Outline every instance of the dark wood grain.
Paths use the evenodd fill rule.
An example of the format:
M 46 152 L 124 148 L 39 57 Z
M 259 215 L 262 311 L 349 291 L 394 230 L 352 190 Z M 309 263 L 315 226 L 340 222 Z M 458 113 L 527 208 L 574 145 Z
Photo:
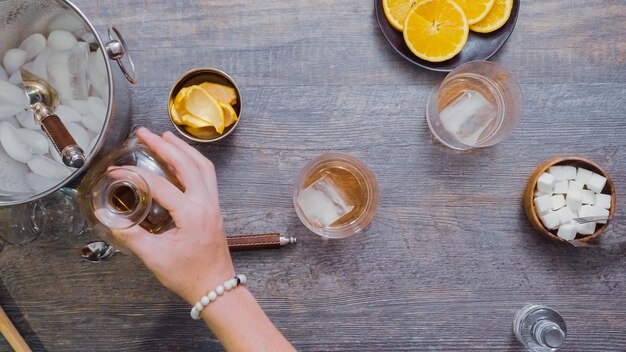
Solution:
M 559 310 L 567 320 L 569 336 L 564 351 L 626 351 L 626 247 L 580 249 L 559 247 L 536 234 L 525 218 L 521 199 L 526 180 L 540 162 L 556 155 L 579 155 L 594 160 L 613 176 L 619 198 L 617 214 L 623 213 L 626 190 L 626 160 L 624 154 L 626 130 L 626 4 L 623 0 L 523 1 L 517 26 L 508 42 L 493 60 L 512 70 L 521 83 L 526 101 L 523 118 L 512 136 L 493 148 L 462 153 L 447 149 L 432 138 L 424 119 L 425 100 L 444 75 L 421 70 L 406 62 L 390 48 L 377 27 L 370 0 L 225 1 L 75 1 L 100 30 L 112 22 L 124 33 L 138 67 L 139 83 L 132 89 L 134 125 L 146 125 L 159 132 L 173 130 L 166 113 L 168 90 L 181 74 L 195 67 L 216 67 L 230 74 L 239 84 L 246 105 L 237 130 L 221 143 L 196 146 L 216 164 L 228 233 L 258 233 L 278 231 L 298 237 L 298 245 L 278 251 L 235 253 L 236 268 L 250 277 L 249 287 L 275 323 L 300 351 L 356 350 L 361 351 L 520 351 L 511 329 L 514 312 L 528 302 L 542 302 Z M 77 249 L 91 238 L 68 237 L 55 241 L 37 241 L 22 248 L 8 247 L 0 255 L 0 275 L 4 284 L 0 302 L 35 351 L 221 351 L 219 343 L 204 327 L 188 318 L 188 306 L 163 288 L 136 258 L 120 255 L 99 266 L 80 261 Z M 380 180 L 381 202 L 378 215 L 366 233 L 341 241 L 326 241 L 308 232 L 296 217 L 291 198 L 296 176 L 307 161 L 325 151 L 349 152 L 368 164 Z M 625 233 L 626 224 L 614 224 L 610 231 Z M 9 350 L 5 341 L 0 339 L 0 351 Z

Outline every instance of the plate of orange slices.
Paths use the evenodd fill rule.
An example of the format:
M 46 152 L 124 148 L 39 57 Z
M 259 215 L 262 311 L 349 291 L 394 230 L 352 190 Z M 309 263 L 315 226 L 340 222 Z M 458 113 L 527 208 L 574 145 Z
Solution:
M 448 72 L 466 62 L 477 60 L 487 60 L 501 48 L 510 36 L 517 21 L 520 4 L 520 0 L 375 0 L 375 12 L 378 23 L 386 39 L 395 50 L 407 60 L 421 67 L 435 71 Z

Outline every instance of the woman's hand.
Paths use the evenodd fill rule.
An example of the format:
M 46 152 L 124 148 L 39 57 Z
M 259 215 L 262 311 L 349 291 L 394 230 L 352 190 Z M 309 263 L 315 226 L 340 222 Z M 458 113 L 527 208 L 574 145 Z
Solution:
M 112 232 L 115 239 L 136 254 L 164 285 L 193 305 L 203 296 L 235 275 L 223 227 L 223 220 L 219 206 L 216 174 L 212 163 L 199 152 L 169 132 L 160 137 L 141 127 L 136 134 L 139 140 L 166 163 L 183 187 L 183 192 L 164 178 L 148 171 L 134 169 L 146 180 L 152 191 L 153 198 L 170 213 L 176 225 L 174 229 L 158 235 L 151 234 L 138 225 L 126 230 Z M 293 351 L 294 349 L 270 321 L 246 287 L 242 286 L 228 292 L 202 310 L 201 316 L 227 350 L 240 351 Z
M 150 186 L 154 199 L 170 213 L 177 227 L 159 235 L 151 234 L 139 226 L 113 233 L 114 237 L 138 256 L 165 286 L 193 305 L 209 290 L 214 288 L 235 275 L 223 227 L 223 220 L 219 205 L 216 175 L 213 164 L 195 149 L 170 132 L 166 132 L 161 138 L 144 128 L 140 128 L 136 133 L 137 138 L 155 154 L 168 164 L 172 172 L 184 187 L 184 192 L 178 189 L 163 177 L 141 169 L 134 169 L 144 177 Z

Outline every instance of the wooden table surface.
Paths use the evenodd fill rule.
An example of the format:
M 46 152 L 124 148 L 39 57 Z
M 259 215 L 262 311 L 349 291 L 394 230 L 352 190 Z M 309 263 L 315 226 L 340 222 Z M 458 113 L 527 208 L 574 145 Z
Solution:
M 230 73 L 241 87 L 245 102 L 243 118 L 236 132 L 221 143 L 197 147 L 216 164 L 227 233 L 281 232 L 299 237 L 297 246 L 281 250 L 234 254 L 237 270 L 250 278 L 249 287 L 276 325 L 299 350 L 324 351 L 333 350 L 520 351 L 511 329 L 514 313 L 528 302 L 540 302 L 558 309 L 566 319 L 569 336 L 564 351 L 626 351 L 626 246 L 587 249 L 563 248 L 542 239 L 528 224 L 521 205 L 522 190 L 529 175 L 540 162 L 556 155 L 568 154 L 589 157 L 608 170 L 618 187 L 618 214 L 626 205 L 626 139 L 626 3 L 622 0 L 556 0 L 523 2 L 516 30 L 493 60 L 510 69 L 519 78 L 525 97 L 524 115 L 511 137 L 495 147 L 469 152 L 455 152 L 434 141 L 423 118 L 427 96 L 445 75 L 422 70 L 402 60 L 385 41 L 376 23 L 372 1 L 367 0 L 103 1 L 75 1 L 102 33 L 108 23 L 116 24 L 125 35 L 137 65 L 139 81 L 132 89 L 133 125 L 145 125 L 159 132 L 173 129 L 167 118 L 166 101 L 171 84 L 183 73 L 195 67 L 215 67 Z M 56 241 L 38 241 L 21 248 L 6 248 L 0 255 L 0 276 L 4 284 L 0 297 L 3 307 L 35 351 L 221 351 L 221 345 L 203 325 L 188 318 L 189 307 L 157 282 L 136 258 L 120 255 L 98 266 L 81 261 L 76 250 L 90 238 L 67 237 Z M 291 195 L 297 174 L 307 161 L 329 150 L 349 153 L 366 162 L 377 175 L 382 196 L 376 219 L 365 233 L 346 240 L 326 241 L 307 231 L 294 212 Z M 615 225 L 611 231 L 626 231 L 626 226 Z M 10 350 L 2 339 L 0 351 Z

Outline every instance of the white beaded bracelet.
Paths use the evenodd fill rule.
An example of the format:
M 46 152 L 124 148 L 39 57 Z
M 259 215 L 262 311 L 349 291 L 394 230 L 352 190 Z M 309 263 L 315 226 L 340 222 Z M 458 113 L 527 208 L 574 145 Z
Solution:
M 210 292 L 206 295 L 201 298 L 194 306 L 191 310 L 190 314 L 192 319 L 196 320 L 200 320 L 200 315 L 203 309 L 218 298 L 218 297 L 223 295 L 224 293 L 233 289 L 240 285 L 245 285 L 247 281 L 246 275 L 239 274 L 234 277 L 224 282 L 223 285 L 217 286 L 215 290 Z

